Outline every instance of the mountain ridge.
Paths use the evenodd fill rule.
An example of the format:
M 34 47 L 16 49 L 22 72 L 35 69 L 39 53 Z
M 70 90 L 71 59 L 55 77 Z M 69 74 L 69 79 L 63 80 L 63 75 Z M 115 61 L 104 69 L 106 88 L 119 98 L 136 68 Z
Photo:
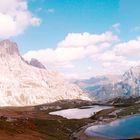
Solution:
M 77 81 L 73 83 L 76 83 L 79 87 L 83 88 L 83 90 L 89 94 L 90 98 L 94 98 L 98 100 L 110 99 L 118 97 L 136 97 L 140 96 L 140 66 L 135 66 L 137 67 L 132 67 L 121 75 L 117 76 L 107 76 L 93 77 L 89 79 L 81 81 Z
M 53 102 L 58 100 L 73 99 L 78 99 L 89 100 L 89 98 L 84 94 L 80 88 L 75 85 L 70 83 L 66 80 L 59 74 L 58 73 L 49 71 L 49 70 L 36 67 L 25 61 L 20 55 L 17 44 L 8 40 L 5 40 L 0 42 L 0 63 L 1 67 L 0 72 L 0 102 L 0 106 L 25 106 L 34 105 Z

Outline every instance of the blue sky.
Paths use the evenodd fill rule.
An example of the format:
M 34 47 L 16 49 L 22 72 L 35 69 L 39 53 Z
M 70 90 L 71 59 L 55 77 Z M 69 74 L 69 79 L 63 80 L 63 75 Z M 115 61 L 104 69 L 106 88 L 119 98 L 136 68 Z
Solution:
M 111 72 L 113 68 L 119 68 L 122 70 L 118 71 L 114 71 L 113 73 L 119 73 L 125 70 L 124 68 L 120 68 L 124 65 L 124 63 L 129 63 L 126 65 L 126 69 L 134 65 L 139 64 L 139 56 L 134 57 L 134 55 L 129 55 L 130 52 L 121 54 L 120 52 L 126 49 L 135 53 L 140 47 L 136 46 L 140 41 L 136 39 L 140 34 L 140 20 L 139 16 L 140 12 L 140 7 L 139 9 L 140 1 L 138 0 L 29 0 L 25 3 L 29 7 L 22 10 L 32 13 L 32 18 L 34 17 L 38 19 L 39 25 L 33 27 L 32 25 L 26 24 L 26 28 L 17 35 L 10 35 L 9 37 L 13 40 L 17 42 L 20 47 L 21 55 L 27 54 L 26 56 L 28 59 L 32 56 L 36 57 L 48 67 L 54 70 L 58 70 L 66 75 L 81 77 L 88 77 L 102 74 Z M 51 61 L 46 61 L 41 59 L 39 50 L 46 50 L 46 59 L 50 59 L 53 57 L 51 56 L 48 58 L 47 55 L 50 54 L 46 48 L 56 50 L 56 48 L 60 48 L 58 44 L 66 39 L 66 37 L 71 33 L 75 33 L 78 37 L 77 33 L 82 34 L 86 32 L 92 35 L 100 35 L 107 32 L 110 32 L 119 39 L 109 40 L 104 40 L 104 42 L 97 42 L 96 46 L 98 49 L 98 44 L 103 43 L 109 43 L 110 45 L 108 48 L 92 54 L 86 54 L 86 56 L 81 56 L 81 58 L 70 58 L 70 60 L 63 58 L 63 63 L 61 58 L 61 62 L 57 62 L 57 60 Z M 113 57 L 106 60 L 100 59 L 109 55 Z M 70 64 L 68 68 L 61 66 L 65 64 Z M 55 63 L 55 66 L 49 65 L 50 62 Z M 17 3 L 21 0 L 10 0 L 14 2 L 16 1 Z M 113 59 L 117 59 L 117 62 L 113 63 Z M 132 43 L 128 41 L 134 40 L 136 41 Z M 121 66 L 117 64 L 121 62 L 123 62 Z M 73 42 L 72 47 L 75 46 L 74 41 Z M 135 45 L 134 50 L 130 50 L 134 47 L 132 46 Z M 73 40 L 77 38 L 74 35 Z M 112 68 L 112 69 L 106 68 L 107 66 Z M 53 55 L 57 54 L 52 52 L 52 56 Z M 94 43 L 89 45 L 95 45 Z M 31 50 L 36 52 L 30 52 Z M 127 44 L 122 44 L 125 42 Z M 126 48 L 129 46 L 131 48 Z M 42 55 L 45 56 L 45 54 Z
M 135 38 L 138 34 L 138 32 L 130 32 L 131 29 L 136 26 L 140 25 L 140 17 L 139 19 L 140 7 L 139 9 L 140 1 L 138 0 L 83 0 L 33 0 L 29 0 L 29 8 L 32 12 L 33 14 L 38 16 L 42 21 L 40 27 L 34 28 L 30 28 L 24 32 L 21 36 L 14 38 L 20 45 L 21 43 L 21 50 L 23 53 L 31 49 L 37 49 L 49 47 L 56 47 L 56 45 L 59 41 L 63 40 L 66 35 L 71 32 L 81 32 L 100 33 L 104 32 L 109 29 L 112 25 L 119 22 L 121 25 L 121 34 L 119 34 L 122 40 L 127 40 L 133 38 L 131 37 Z M 49 9 L 54 9 L 54 12 L 47 13 L 48 8 Z M 41 12 L 37 12 L 38 8 L 42 8 Z M 40 45 L 41 42 L 41 47 Z

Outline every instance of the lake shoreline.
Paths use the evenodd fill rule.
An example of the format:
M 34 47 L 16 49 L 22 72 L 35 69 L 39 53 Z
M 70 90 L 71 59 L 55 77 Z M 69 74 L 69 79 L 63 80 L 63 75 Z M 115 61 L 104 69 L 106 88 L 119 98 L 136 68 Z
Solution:
M 112 119 L 112 120 L 98 121 L 94 121 L 96 122 L 87 125 L 80 128 L 81 130 L 78 131 L 73 133 L 71 136 L 71 140 L 94 140 L 92 139 L 97 140 L 109 140 L 109 138 L 103 137 L 94 136 L 90 136 L 85 133 L 85 130 L 89 127 L 94 126 L 92 125 L 106 124 L 116 120 L 118 119 Z
M 85 130 L 90 127 L 94 125 L 104 125 L 110 123 L 114 121 L 120 120 L 133 117 L 135 116 L 139 116 L 140 114 L 136 114 L 132 115 L 124 116 L 120 118 L 116 118 L 109 120 L 111 119 L 100 121 L 96 121 L 93 123 L 87 125 L 79 129 L 82 129 L 78 131 L 73 133 L 71 137 L 71 140 L 110 140 L 114 138 L 105 137 L 101 136 L 90 136 L 85 133 Z M 127 138 L 130 139 L 135 139 L 140 138 L 140 136 L 135 136 L 137 137 Z

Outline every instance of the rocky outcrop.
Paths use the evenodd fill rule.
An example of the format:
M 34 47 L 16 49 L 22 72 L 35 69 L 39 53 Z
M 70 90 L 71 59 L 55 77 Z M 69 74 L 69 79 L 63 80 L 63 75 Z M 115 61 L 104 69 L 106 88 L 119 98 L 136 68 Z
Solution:
M 30 62 L 30 66 L 31 65 L 38 68 L 45 69 L 47 68 L 40 62 L 36 59 L 34 58 L 32 58 Z
M 82 99 L 86 100 L 90 99 L 76 86 L 77 85 L 71 84 L 66 80 L 58 73 L 49 71 L 40 63 L 36 60 L 32 60 L 30 64 L 28 63 L 21 57 L 17 47 L 16 43 L 7 40 L 0 42 L 0 106 L 23 106 L 34 105 L 53 102 L 58 100 L 73 99 Z M 31 66 L 33 65 L 37 67 L 35 67 Z
M 98 100 L 109 99 L 119 97 L 126 97 L 124 98 L 131 97 L 136 97 L 140 96 L 140 66 L 136 66 L 131 68 L 122 75 L 115 78 L 111 76 L 106 76 L 94 78 L 88 79 L 90 80 L 81 81 L 82 84 L 79 86 L 84 85 L 84 90 L 88 93 L 91 98 L 96 98 Z M 81 82 L 78 82 L 78 86 L 79 84 Z

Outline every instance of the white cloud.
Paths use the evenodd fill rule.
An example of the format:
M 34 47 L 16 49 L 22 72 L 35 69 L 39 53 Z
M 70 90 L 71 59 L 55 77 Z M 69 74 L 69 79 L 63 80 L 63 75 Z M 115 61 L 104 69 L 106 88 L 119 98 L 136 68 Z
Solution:
M 136 56 L 140 56 L 140 37 L 136 38 L 138 39 L 128 41 L 128 42 L 121 43 L 116 45 L 114 51 L 117 55 L 128 56 L 126 57 Z
M 118 32 L 120 32 L 120 23 L 117 23 L 112 25 L 112 29 L 113 29 Z
M 35 51 L 31 51 L 27 52 L 24 56 L 25 59 L 29 60 L 32 58 L 36 58 L 41 61 L 41 62 L 47 66 L 51 66 L 51 68 L 57 69 L 58 67 L 59 71 L 62 67 L 64 73 L 70 76 L 75 77 L 79 75 L 81 75 L 78 77 L 85 77 L 95 73 L 98 74 L 105 73 L 112 74 L 116 74 L 121 73 L 128 69 L 129 67 L 139 65 L 140 63 L 139 58 L 140 60 L 140 37 L 139 37 L 134 40 L 130 40 L 126 42 L 115 42 L 119 39 L 118 38 L 117 36 L 110 32 L 106 32 L 98 35 L 97 34 L 83 33 L 71 33 L 66 36 L 65 39 L 58 43 L 57 47 L 55 49 L 49 48 L 42 50 Z M 80 70 L 76 64 L 78 64 L 89 60 L 93 62 L 87 63 L 88 65 L 86 69 L 84 65 L 83 64 L 83 68 L 80 64 L 81 68 Z M 98 69 L 99 64 L 100 66 L 100 70 L 98 70 Z M 75 73 L 73 76 L 74 70 L 71 69 L 75 69 Z M 82 73 L 81 70 L 81 69 L 83 69 Z M 93 66 L 97 65 L 97 67 Z M 95 65 L 93 64 L 96 63 Z M 77 70 L 79 69 L 80 71 Z
M 38 26 L 40 23 L 40 19 L 36 17 L 34 17 L 28 9 L 27 1 L 25 0 L 0 0 L 0 38 L 9 38 L 9 37 L 18 35 L 24 32 L 25 29 L 29 26 Z
M 60 47 L 64 47 L 68 48 L 69 47 L 84 47 L 94 45 L 98 43 L 109 42 L 113 41 L 117 41 L 118 39 L 118 37 L 111 32 L 108 32 L 110 31 L 104 33 L 97 35 L 99 34 L 91 34 L 86 32 L 82 33 L 70 33 L 65 37 L 66 38 L 57 45 Z
M 102 62 L 102 65 L 107 72 L 108 70 L 108 73 L 121 73 L 133 66 L 136 66 L 140 64 L 140 60 L 139 62 L 140 56 L 140 37 L 139 37 L 134 40 L 130 40 L 127 42 L 123 42 L 118 44 L 114 46 L 112 50 L 109 50 L 99 54 L 95 57 L 96 59 Z
M 72 33 L 68 34 L 64 40 L 59 43 L 58 42 L 57 48 L 53 49 L 49 48 L 42 50 L 35 51 L 31 51 L 27 52 L 24 56 L 25 59 L 29 60 L 32 58 L 36 58 L 46 65 L 52 65 L 55 67 L 71 68 L 74 66 L 72 65 L 73 61 L 75 61 L 83 59 L 100 52 L 105 49 L 109 47 L 110 47 L 110 43 L 113 41 L 117 41 L 118 39 L 119 38 L 110 32 L 107 32 L 99 35 L 95 34 L 83 33 Z
M 122 59 L 121 61 L 115 60 L 117 61 L 106 61 L 102 63 L 102 65 L 104 69 L 105 73 L 114 74 L 122 74 L 123 73 L 131 67 L 135 66 L 140 65 L 140 61 L 129 60 L 127 59 Z
M 107 51 L 105 52 L 100 55 L 99 56 L 99 60 L 104 61 L 112 61 L 112 62 L 116 61 L 120 62 L 125 58 L 122 56 L 118 56 L 112 51 Z
M 64 48 L 58 47 L 55 49 L 50 49 L 52 48 L 42 50 L 34 51 L 29 51 L 23 56 L 26 60 L 30 61 L 31 58 L 35 58 L 42 62 L 44 65 L 49 66 L 55 68 L 72 68 L 75 66 L 72 63 L 77 60 L 83 59 L 88 56 L 89 50 L 86 50 L 86 49 L 82 47 L 76 48 Z
M 92 66 L 88 66 L 87 69 L 89 71 L 93 70 Z

